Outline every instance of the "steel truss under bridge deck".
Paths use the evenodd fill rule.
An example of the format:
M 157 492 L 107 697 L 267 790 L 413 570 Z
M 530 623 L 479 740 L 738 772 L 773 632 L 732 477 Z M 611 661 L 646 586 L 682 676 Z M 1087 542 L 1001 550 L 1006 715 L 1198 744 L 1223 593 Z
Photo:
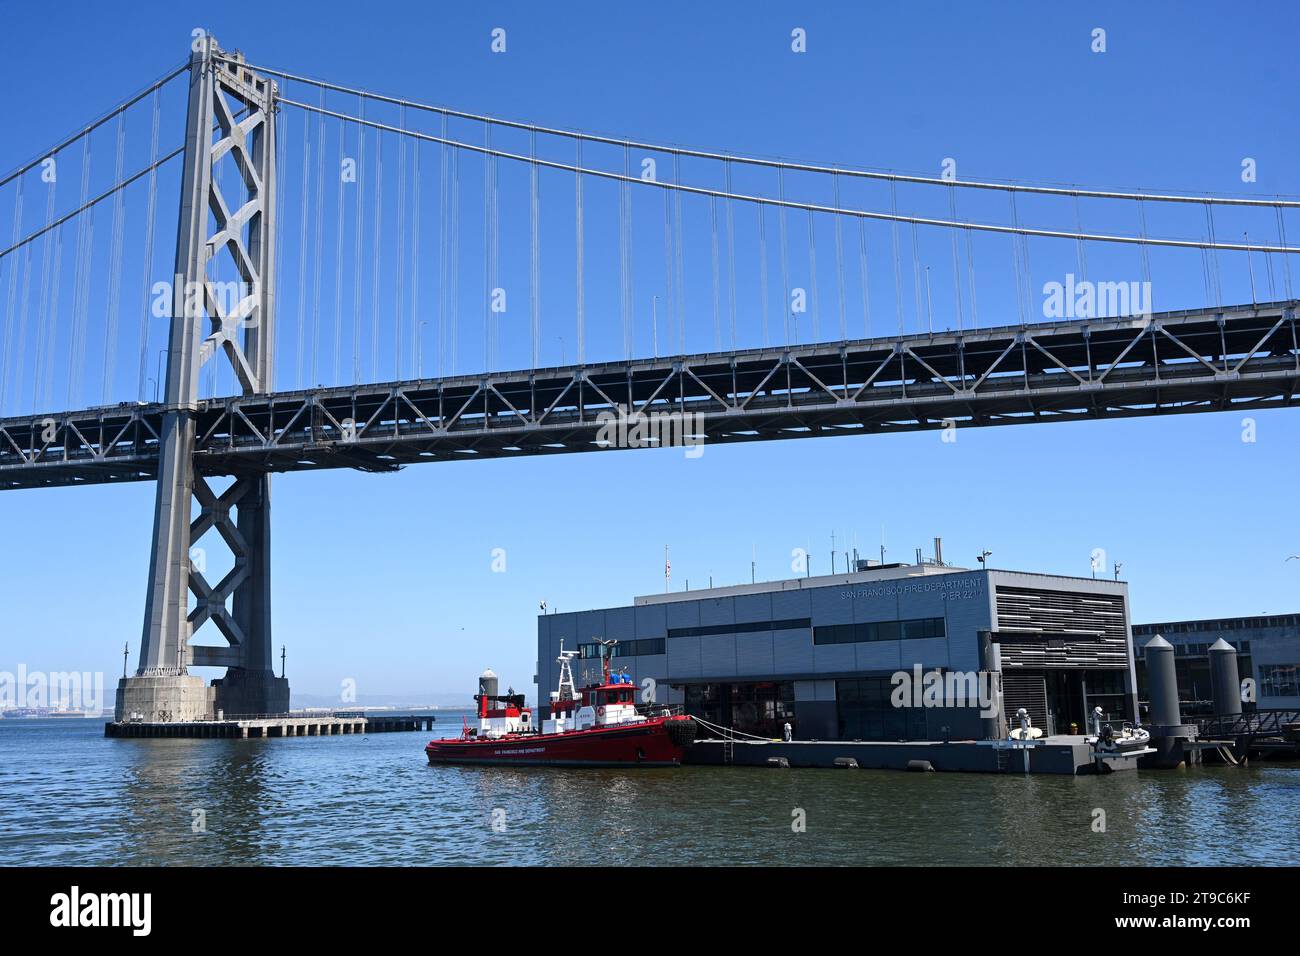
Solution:
M 736 351 L 203 400 L 196 406 L 195 468 L 202 475 L 243 475 L 340 467 L 385 473 L 411 463 L 604 450 L 611 412 L 697 414 L 686 429 L 710 444 L 805 437 L 1294 406 L 1300 370 L 1295 301 L 1152 314 L 1148 317 L 1073 321 Z M 165 405 L 124 405 L 0 420 L 0 489 L 15 489 L 154 479 Z

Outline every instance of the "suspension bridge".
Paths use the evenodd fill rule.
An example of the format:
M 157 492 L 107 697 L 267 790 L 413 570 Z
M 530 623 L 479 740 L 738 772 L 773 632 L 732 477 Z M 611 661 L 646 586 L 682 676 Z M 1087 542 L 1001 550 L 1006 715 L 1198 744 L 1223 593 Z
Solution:
M 139 668 L 118 686 L 117 720 L 175 721 L 288 710 L 288 683 L 272 671 L 269 562 L 271 474 L 328 467 L 390 472 L 412 463 L 611 450 L 610 417 L 677 416 L 695 440 L 715 443 L 1293 406 L 1300 363 L 1292 282 L 1296 198 L 1093 189 L 1059 184 L 961 179 L 947 163 L 939 176 L 739 155 L 484 116 L 321 80 L 250 61 L 200 34 L 188 60 L 0 179 L 0 315 L 0 488 L 11 490 L 149 479 L 157 491 Z M 215 531 L 231 555 L 231 570 L 212 584 L 195 543 Z M 195 631 L 210 624 L 227 646 L 192 644 Z M 227 667 L 210 688 L 188 668 Z

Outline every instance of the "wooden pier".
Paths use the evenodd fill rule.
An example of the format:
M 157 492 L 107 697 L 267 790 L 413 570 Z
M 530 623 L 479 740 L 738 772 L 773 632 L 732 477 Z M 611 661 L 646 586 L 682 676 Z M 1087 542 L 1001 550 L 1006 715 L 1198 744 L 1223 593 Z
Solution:
M 290 714 L 180 722 L 151 722 L 133 721 L 109 722 L 105 724 L 105 736 L 115 738 L 217 738 L 240 739 L 282 737 L 351 735 L 432 730 L 437 717 L 430 715 L 378 715 L 346 714 L 302 715 Z

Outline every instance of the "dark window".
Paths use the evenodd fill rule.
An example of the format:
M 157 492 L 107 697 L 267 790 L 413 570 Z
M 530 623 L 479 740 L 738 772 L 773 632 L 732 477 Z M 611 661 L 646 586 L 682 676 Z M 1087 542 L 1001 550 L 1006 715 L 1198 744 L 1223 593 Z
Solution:
M 668 638 L 720 635 L 810 628 L 811 619 L 787 619 L 725 624 L 709 625 L 681 628 L 670 628 L 667 632 Z
M 748 733 L 771 738 L 781 738 L 785 722 L 795 723 L 793 682 L 754 682 L 746 683 L 687 685 L 685 689 L 685 710 L 689 714 Z
M 1291 697 L 1300 696 L 1300 665 L 1292 664 L 1260 664 L 1260 692 L 1262 696 L 1275 697 Z
M 926 618 L 908 620 L 817 626 L 814 630 L 814 643 L 820 645 L 877 641 L 890 641 L 904 639 L 941 638 L 947 636 L 944 618 Z
M 891 695 L 894 689 L 889 677 L 837 680 L 836 685 L 839 738 L 843 739 L 886 740 L 925 739 L 927 735 L 925 708 L 892 706 Z
M 609 647 L 609 657 L 629 657 L 665 654 L 665 638 L 648 638 L 636 640 L 622 641 Z M 580 659 L 600 659 L 602 645 L 598 643 L 579 644 Z

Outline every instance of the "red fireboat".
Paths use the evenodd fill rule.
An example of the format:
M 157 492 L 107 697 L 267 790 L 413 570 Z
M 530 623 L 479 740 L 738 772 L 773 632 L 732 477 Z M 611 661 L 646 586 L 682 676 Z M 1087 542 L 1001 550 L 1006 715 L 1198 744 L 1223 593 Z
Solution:
M 537 729 L 522 694 L 497 694 L 497 677 L 489 669 L 479 679 L 479 692 L 474 698 L 478 709 L 478 727 L 466 725 L 460 737 L 429 741 L 425 749 L 430 764 L 448 763 L 498 765 L 592 767 L 659 767 L 679 765 L 685 748 L 695 739 L 696 725 L 691 716 L 663 713 L 656 715 L 639 714 L 635 702 L 636 686 L 627 673 L 611 673 L 610 661 L 616 641 L 602 642 L 603 681 L 575 690 L 570 662 L 578 652 L 561 650 L 559 687 L 550 696 L 551 716 Z

